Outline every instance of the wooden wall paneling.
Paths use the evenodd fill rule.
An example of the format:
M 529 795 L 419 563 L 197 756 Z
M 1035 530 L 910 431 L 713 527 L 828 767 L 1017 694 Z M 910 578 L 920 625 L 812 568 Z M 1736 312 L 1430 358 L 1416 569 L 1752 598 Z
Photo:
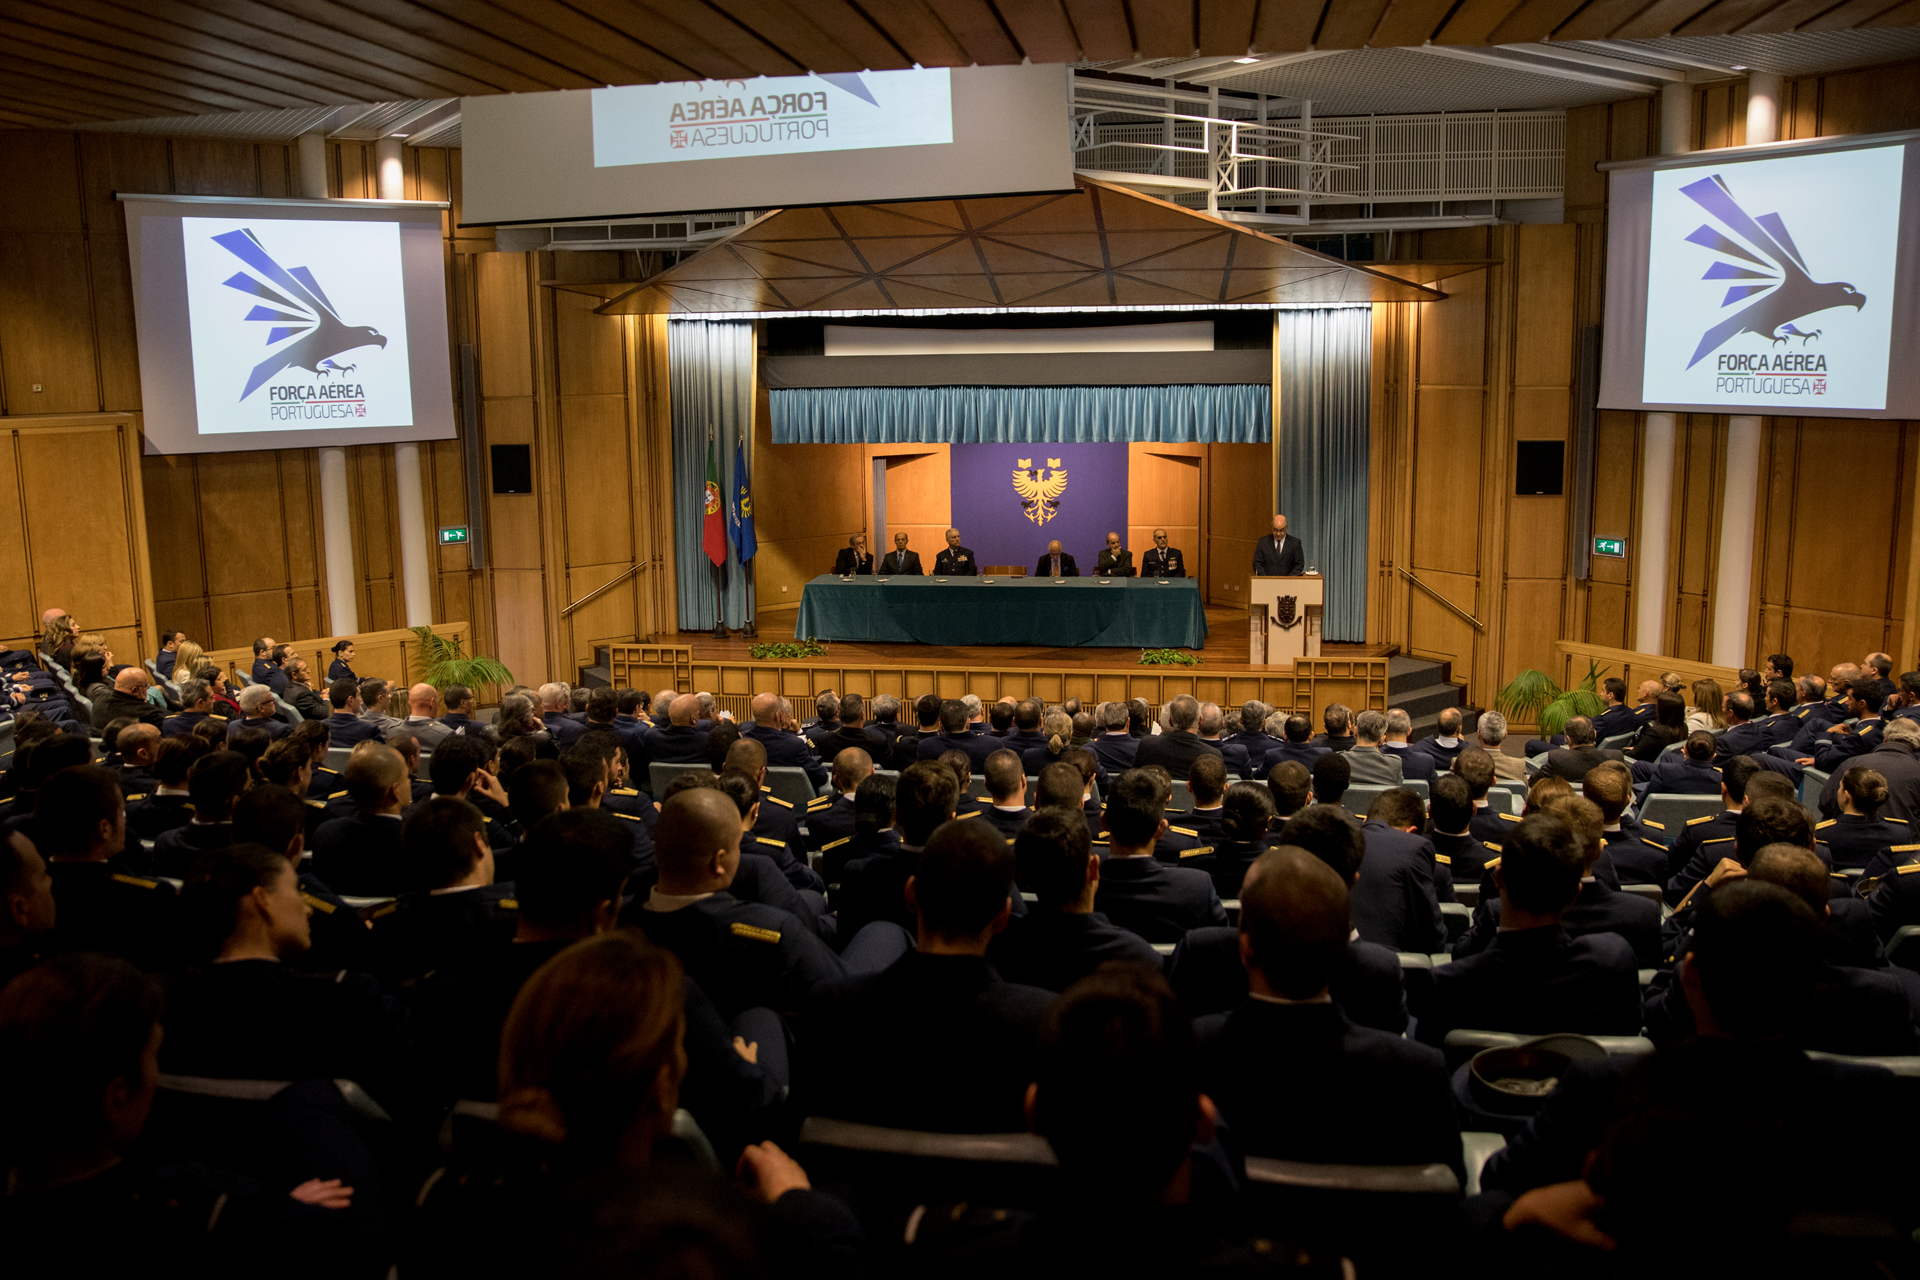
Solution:
M 1711 415 L 1680 415 L 1677 422 L 1676 463 L 1669 559 L 1668 653 L 1702 662 L 1711 651 L 1711 623 L 1717 562 L 1717 544 L 1722 500 L 1726 432 L 1724 420 Z
M 676 574 L 673 547 L 672 451 L 667 319 L 664 315 L 628 318 L 626 332 L 628 347 L 628 405 L 639 447 L 634 450 L 634 491 L 646 512 L 642 524 L 648 566 L 643 572 L 643 616 L 639 636 L 653 639 L 677 629 Z M 756 479 L 756 537 L 759 529 L 757 509 L 760 487 Z M 758 477 L 757 437 L 752 464 Z
M 1911 60 L 1874 67 L 1833 73 L 1818 78 L 1818 136 L 1894 131 L 1920 127 L 1920 106 L 1913 91 L 1916 74 L 1920 74 L 1920 61 Z
M 88 245 L 82 232 L 0 232 L 0 413 L 15 415 L 84 413 L 98 411 L 100 404 L 88 270 Z
M 476 263 L 476 324 L 479 337 L 479 368 L 484 444 L 535 444 L 532 305 L 529 256 L 525 253 L 480 255 Z M 521 679 L 543 678 L 549 669 L 542 564 L 541 514 L 538 495 L 493 495 L 489 479 L 487 525 L 489 580 L 494 617 L 496 656 Z M 534 488 L 540 488 L 543 459 L 534 449 Z
M 25 637 L 37 633 L 39 613 L 45 607 L 36 603 L 31 575 L 27 572 L 29 531 L 21 495 L 17 439 L 12 431 L 0 431 L 0 512 L 7 513 L 0 521 L 0 563 L 15 567 L 15 571 L 0 575 L 0 636 Z
M 1574 370 L 1574 319 L 1578 239 L 1574 225 L 1525 225 L 1515 228 L 1511 275 L 1514 283 L 1511 336 L 1511 435 L 1516 440 L 1569 440 Z M 1554 657 L 1553 641 L 1572 630 L 1572 592 L 1567 581 L 1569 502 L 1566 492 L 1572 469 L 1564 471 L 1561 496 L 1513 494 L 1511 460 L 1501 473 L 1501 488 L 1509 493 L 1504 585 L 1499 601 L 1505 616 L 1498 658 L 1481 688 L 1482 697 L 1524 667 L 1550 671 Z
M 1639 537 L 1640 435 L 1638 415 L 1619 411 L 1602 411 L 1596 414 L 1593 521 L 1594 535 L 1627 539 L 1628 558 L 1593 557 L 1584 590 L 1587 596 L 1585 640 L 1624 649 L 1632 640 L 1632 571 Z
M 1183 550 L 1189 575 L 1208 581 L 1202 534 L 1202 475 L 1205 447 L 1198 444 L 1134 444 L 1129 445 L 1127 528 L 1120 531 L 1137 567 L 1146 553 L 1153 548 L 1153 529 L 1166 528 L 1170 547 Z
M 1209 604 L 1245 607 L 1255 543 L 1270 532 L 1273 513 L 1272 466 L 1272 443 L 1255 444 L 1208 444 L 1204 457 L 1205 568 L 1208 575 L 1202 589 Z
M 532 340 L 531 359 L 534 420 L 534 486 L 539 522 L 541 564 L 544 570 L 541 583 L 540 616 L 544 622 L 547 660 L 541 679 L 574 679 L 568 665 L 571 650 L 566 621 L 560 615 L 566 604 L 566 553 L 563 509 L 567 503 L 561 411 L 561 390 L 556 290 L 539 288 L 536 281 L 553 276 L 552 252 L 529 255 L 526 300 L 529 309 Z
M 78 149 L 93 305 L 93 341 L 98 354 L 101 407 L 107 411 L 139 409 L 140 397 L 132 289 L 124 216 L 114 192 L 157 193 L 171 189 L 171 154 L 167 139 L 130 135 L 87 134 L 75 135 Z
M 59 604 L 91 630 L 137 626 L 141 621 L 129 553 L 131 522 L 125 499 L 119 430 L 109 429 L 38 432 L 25 430 L 16 432 L 21 506 L 28 534 L 28 570 L 42 609 Z M 93 500 L 86 503 L 84 524 L 75 520 L 75 482 L 80 477 Z
M 355 570 L 359 586 L 361 619 L 372 629 L 385 630 L 401 626 L 404 620 L 399 577 L 399 555 L 393 452 L 390 445 L 360 445 L 347 448 L 347 468 Z
M 751 465 L 757 550 L 754 569 L 756 615 L 774 615 L 766 634 L 782 633 L 792 623 L 783 610 L 797 610 L 805 583 L 831 568 L 837 552 L 856 532 L 867 531 L 870 549 L 879 554 L 891 549 L 890 540 L 883 547 L 873 527 L 871 461 L 874 451 L 859 445 L 773 444 L 769 396 L 764 379 L 755 378 Z M 901 517 L 913 509 L 946 527 L 946 453 L 943 445 L 899 446 L 899 450 L 929 456 L 938 453 L 939 486 L 937 514 L 931 514 L 926 499 L 908 494 L 922 475 L 896 468 L 888 474 L 888 533 L 904 528 L 929 569 L 941 536 L 902 524 Z M 929 477 L 936 464 L 930 461 L 925 472 Z
M 1415 589 L 1401 578 L 1397 568 L 1410 563 L 1409 539 L 1413 465 L 1415 359 L 1418 327 L 1434 303 L 1377 306 L 1373 308 L 1373 349 L 1370 430 L 1369 545 L 1373 577 L 1368 595 L 1368 643 L 1386 644 L 1406 636 L 1408 593 Z
M 1492 229 L 1498 263 L 1483 273 L 1486 280 L 1485 416 L 1481 425 L 1483 490 L 1490 508 L 1480 519 L 1479 609 L 1474 612 L 1485 628 L 1468 674 L 1469 689 L 1484 697 L 1505 680 L 1510 654 L 1517 642 L 1507 625 L 1510 613 L 1509 544 L 1517 499 L 1512 496 L 1515 373 L 1522 272 L 1518 266 L 1520 228 L 1505 226 Z

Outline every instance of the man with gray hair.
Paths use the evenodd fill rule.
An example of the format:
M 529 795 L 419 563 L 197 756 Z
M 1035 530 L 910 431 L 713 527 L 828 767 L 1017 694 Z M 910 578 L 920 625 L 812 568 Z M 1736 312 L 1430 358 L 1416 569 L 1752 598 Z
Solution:
M 1208 702 L 1201 705 L 1197 726 L 1198 735 L 1202 741 L 1219 749 L 1225 761 L 1228 773 L 1242 779 L 1249 778 L 1251 771 L 1250 762 L 1245 748 L 1233 743 L 1222 741 L 1221 734 L 1225 726 L 1225 716 L 1221 708 L 1215 703 Z
M 1477 745 L 1491 757 L 1495 779 L 1525 780 L 1527 775 L 1525 760 L 1504 754 L 1501 748 L 1508 731 L 1506 717 L 1497 711 L 1482 711 L 1478 719 L 1476 734 Z
M 1239 746 L 1244 750 L 1251 768 L 1257 772 L 1267 753 L 1281 745 L 1281 739 L 1267 727 L 1267 722 L 1274 709 L 1257 700 L 1248 700 L 1240 709 L 1237 731 L 1228 734 L 1222 741 L 1226 744 Z
M 1560 777 L 1572 783 L 1583 783 L 1588 773 L 1605 760 L 1624 760 L 1624 754 L 1616 749 L 1604 749 L 1597 746 L 1593 721 L 1584 716 L 1575 716 L 1567 722 L 1565 729 L 1568 746 L 1549 751 L 1538 772 L 1538 777 Z
M 1129 710 L 1127 703 L 1111 701 L 1100 703 L 1095 713 L 1097 734 L 1088 745 L 1102 766 L 1114 775 L 1133 767 L 1139 743 L 1128 731 Z
M 361 706 L 359 717 L 376 727 L 378 737 L 382 738 L 402 722 L 390 713 L 392 683 L 374 676 L 360 681 L 359 687 Z
M 275 717 L 277 709 L 273 692 L 268 685 L 258 683 L 241 688 L 236 699 L 243 711 L 243 718 L 230 721 L 227 727 L 227 735 L 230 740 L 242 727 L 262 729 L 276 740 L 290 732 L 291 726 Z
M 840 698 L 833 690 L 826 690 L 817 694 L 815 702 L 815 718 L 802 728 L 803 736 L 817 748 L 821 740 L 836 732 L 839 727 Z
M 1190 695 L 1182 694 L 1170 700 L 1162 710 L 1166 732 L 1140 739 L 1134 762 L 1135 769 L 1159 764 L 1174 779 L 1185 781 L 1193 761 L 1203 753 L 1221 754 L 1218 744 L 1203 741 L 1195 731 L 1200 712 L 1200 702 Z
M 1356 744 L 1346 752 L 1350 770 L 1351 784 L 1359 785 L 1399 786 L 1403 780 L 1401 760 L 1385 754 L 1381 747 L 1387 728 L 1387 715 L 1380 711 L 1369 709 L 1359 713 L 1354 722 Z
M 1847 758 L 1844 769 L 1835 769 L 1821 793 L 1818 804 L 1823 818 L 1836 818 L 1840 815 L 1839 790 L 1843 779 L 1857 769 L 1864 768 L 1880 773 L 1887 783 L 1889 799 L 1879 813 L 1882 819 L 1895 818 L 1910 825 L 1920 822 L 1920 723 L 1910 719 L 1894 719 L 1885 722 L 1880 743 L 1869 751 Z
M 967 720 L 967 731 L 972 736 L 979 736 L 987 732 L 987 713 L 981 699 L 976 695 L 969 693 L 959 698 L 966 710 Z
M 886 743 L 881 759 L 885 760 L 885 753 L 890 752 L 893 744 L 904 728 L 899 724 L 900 700 L 892 694 L 879 694 L 873 698 L 870 704 L 873 720 L 867 727 L 883 736 Z
M 769 767 L 798 767 L 803 769 L 816 789 L 828 780 L 828 766 L 801 736 L 786 729 L 783 724 L 791 713 L 784 700 L 770 691 L 754 695 L 750 705 L 752 723 L 742 728 L 742 737 L 759 742 L 765 750 Z
M 1386 734 L 1381 746 L 1384 753 L 1400 762 L 1403 779 L 1431 781 L 1438 773 L 1433 758 L 1427 754 L 1413 749 L 1410 742 L 1412 723 L 1410 714 L 1402 708 L 1390 708 L 1386 713 Z
M 571 688 L 565 682 L 550 682 L 539 687 L 539 715 L 549 735 L 563 751 L 586 732 L 586 726 L 571 717 Z

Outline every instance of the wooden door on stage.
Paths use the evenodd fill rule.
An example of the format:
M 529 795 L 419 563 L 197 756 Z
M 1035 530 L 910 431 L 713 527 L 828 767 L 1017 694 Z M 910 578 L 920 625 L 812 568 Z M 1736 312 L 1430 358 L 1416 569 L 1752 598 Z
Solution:
M 1199 445 L 1135 445 L 1131 446 L 1129 461 L 1128 527 L 1124 535 L 1137 567 L 1153 545 L 1153 529 L 1166 528 L 1170 546 L 1182 549 L 1189 576 L 1205 581 L 1205 536 L 1201 501 L 1203 456 Z

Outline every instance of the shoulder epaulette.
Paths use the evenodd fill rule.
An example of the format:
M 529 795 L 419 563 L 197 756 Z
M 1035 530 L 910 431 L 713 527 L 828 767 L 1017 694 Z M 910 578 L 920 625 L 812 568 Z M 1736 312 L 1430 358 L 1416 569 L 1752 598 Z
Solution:
M 793 803 L 780 798 L 769 793 L 763 792 L 761 796 L 761 801 L 769 801 L 786 808 L 791 809 L 795 807 Z
M 520 908 L 517 899 L 509 898 L 502 898 L 496 901 L 496 905 L 499 909 L 516 911 Z
M 635 788 L 627 787 L 613 788 L 611 794 L 630 797 L 640 795 L 639 791 Z
M 1207 855 L 1213 852 L 1213 846 L 1202 846 L 1180 851 L 1179 857 L 1183 859 Z
M 1442 865 L 1451 866 L 1451 860 L 1450 856 L 1436 853 L 1435 858 L 1436 862 Z
M 343 797 L 348 795 L 348 791 L 344 789 L 330 794 L 327 798 L 329 801 Z
M 764 837 L 756 837 L 756 842 L 763 845 L 784 848 L 786 842 L 781 840 Z
M 1820 830 L 1837 825 L 1837 819 L 1829 819 L 1815 824 L 1815 830 Z
M 135 801 L 147 799 L 147 793 L 129 794 L 124 799 L 129 803 Z
M 1640 825 L 1651 827 L 1664 831 L 1666 828 L 1666 824 L 1651 820 L 1640 819 Z
M 326 804 L 322 801 L 310 798 L 306 798 L 304 803 L 309 806 L 318 809 L 324 809 Z
M 312 894 L 302 891 L 299 896 L 311 909 L 329 915 L 335 912 L 336 906 Z
M 1702 847 L 1717 843 L 1725 843 L 1734 841 L 1735 837 L 1730 836 L 1708 839 L 1702 841 Z
M 1483 864 L 1482 871 L 1490 871 L 1498 866 L 1501 861 L 1500 857 L 1489 860 Z
M 1903 825 L 1909 825 L 1908 820 L 1895 817 L 1884 817 L 1879 820 L 1886 822 L 1894 822 Z
M 1642 842 L 1650 846 L 1666 852 L 1666 846 L 1662 845 L 1658 842 L 1646 837 L 1642 837 Z
M 1689 827 L 1713 821 L 1720 815 L 1705 815 L 1687 820 L 1685 825 Z
M 404 899 L 387 903 L 375 909 L 371 914 L 370 919 L 377 920 L 393 914 L 401 909 Z
M 955 820 L 965 820 L 980 817 L 983 811 L 976 809 L 965 813 L 957 815 Z
M 822 852 L 842 846 L 849 843 L 852 838 L 852 836 L 841 838 L 821 846 Z
M 1920 862 L 1914 862 L 1901 865 L 1895 868 L 1897 874 L 1903 875 L 1914 872 L 1920 872 Z
M 782 937 L 781 931 L 763 928 L 742 922 L 735 922 L 730 925 L 730 932 L 734 936 L 767 943 L 779 943 Z
M 612 812 L 616 816 L 630 821 L 641 822 L 642 819 L 634 815 L 609 810 L 608 812 Z M 489 818 L 485 820 L 491 821 Z
M 836 802 L 837 797 L 821 796 L 809 801 L 807 807 L 809 813 L 829 807 Z
M 1197 830 L 1170 826 L 1170 832 L 1190 837 L 1197 838 L 1198 834 Z
M 319 772 L 337 775 L 337 771 L 325 766 L 317 766 L 317 771 Z
M 1483 846 L 1489 849 L 1498 852 L 1503 848 L 1501 844 L 1489 841 L 1482 841 Z M 1498 859 L 1493 860 L 1498 862 Z
M 1518 823 L 1521 819 L 1519 815 L 1515 815 L 1509 812 L 1502 812 L 1498 814 L 1499 818 L 1511 822 Z
M 1920 843 L 1910 844 L 1890 846 L 1890 852 L 1909 852 L 1920 851 Z
M 124 884 L 145 889 L 158 889 L 160 881 L 118 873 L 114 873 L 111 878 L 115 881 Z
M 223 715 L 212 713 L 208 713 L 210 719 L 219 720 L 224 722 L 229 718 Z

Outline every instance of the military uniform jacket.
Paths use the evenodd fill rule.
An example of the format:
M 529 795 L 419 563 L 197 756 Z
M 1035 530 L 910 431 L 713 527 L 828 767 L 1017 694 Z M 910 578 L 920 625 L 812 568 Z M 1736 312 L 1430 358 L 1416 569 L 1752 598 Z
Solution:
M 1097 736 L 1090 741 L 1088 746 L 1102 767 L 1113 773 L 1124 772 L 1132 767 L 1138 748 L 1138 741 L 1124 732 L 1115 733 L 1109 732 Z
M 842 750 L 855 747 L 865 752 L 876 762 L 883 760 L 888 745 L 883 735 L 869 728 L 840 725 L 814 742 L 814 748 L 821 762 L 830 766 Z
M 1438 775 L 1438 763 L 1435 757 L 1427 752 L 1419 750 L 1411 743 L 1385 742 L 1381 746 L 1381 750 L 1389 759 L 1398 761 L 1401 766 L 1403 780 L 1425 780 L 1430 782 Z
M 1811 756 L 1817 739 L 1826 735 L 1828 730 L 1848 717 L 1845 698 L 1828 700 L 1815 704 L 1801 717 L 1791 745 L 1800 756 Z
M 190 822 L 159 834 L 146 864 L 155 874 L 176 879 L 184 879 L 195 862 L 205 853 L 230 846 L 233 840 L 231 822 L 202 824 Z
M 797 839 L 791 843 L 785 840 L 748 832 L 742 838 L 742 852 L 756 854 L 769 860 L 777 869 L 782 878 L 794 889 L 824 892 L 826 883 L 810 866 Z
M 1642 722 L 1640 717 L 1632 707 L 1617 705 L 1608 708 L 1593 719 L 1596 741 L 1636 731 Z
M 1276 765 L 1289 761 L 1293 761 L 1301 764 L 1310 771 L 1319 757 L 1328 753 L 1329 748 L 1309 742 L 1303 743 L 1284 742 L 1279 746 L 1269 751 L 1264 760 L 1255 767 L 1255 776 L 1266 777 Z
M 52 952 L 98 951 L 116 954 L 148 969 L 164 967 L 175 959 L 177 902 L 174 887 L 162 879 L 133 875 L 120 861 L 92 862 L 49 860 L 48 865 L 56 906 L 56 927 L 46 949 Z
M 1239 956 L 1237 927 L 1225 926 L 1190 930 L 1166 962 L 1166 975 L 1185 1008 L 1193 1016 L 1224 1012 L 1247 1000 L 1248 980 Z M 1399 958 L 1391 950 L 1355 939 L 1349 942 L 1346 958 L 1331 983 L 1331 996 L 1353 1022 L 1398 1036 L 1408 1027 L 1408 1014 Z
M 1879 879 L 1867 899 L 1879 937 L 1885 942 L 1903 925 L 1920 925 L 1920 849 L 1910 846 L 1891 855 L 1896 858 L 1905 858 Z
M 981 816 L 974 820 L 986 822 L 1002 835 L 1010 845 L 1014 842 L 1031 817 L 1033 810 L 1023 805 L 1016 810 L 1004 810 L 994 806 L 990 803 L 977 811 Z
M 157 840 L 162 833 L 190 822 L 195 810 L 186 794 L 159 795 L 147 793 L 127 795 L 126 818 L 129 832 L 143 840 Z
M 815 990 L 797 1055 L 793 1100 L 802 1113 L 895 1127 L 951 1132 L 1010 1132 L 1021 1126 L 1026 1088 L 1032 1078 L 1035 1041 L 1054 993 L 1004 981 L 983 957 L 909 953 L 880 973 L 850 977 Z
M 285 722 L 272 716 L 261 718 L 252 718 L 229 720 L 227 727 L 227 736 L 230 742 L 242 729 L 258 729 L 267 733 L 272 740 L 277 740 L 291 732 L 292 726 Z
M 1724 809 L 1720 814 L 1689 820 L 1669 846 L 1667 896 L 1670 905 L 1678 902 L 1692 885 L 1710 872 L 1720 856 L 1731 854 L 1730 846 L 1718 847 L 1712 860 L 1699 867 L 1701 846 L 1708 841 L 1728 840 L 1734 837 L 1737 812 Z
M 322 824 L 315 837 L 313 872 L 340 894 L 357 897 L 392 897 L 407 892 L 406 874 L 402 858 L 401 821 L 398 816 L 355 814 L 348 817 L 332 819 Z
M 1211 878 L 1216 892 L 1222 900 L 1238 899 L 1247 872 L 1254 860 L 1268 849 L 1266 839 L 1252 842 L 1223 839 L 1206 852 L 1194 850 L 1183 855 L 1180 865 L 1204 872 Z
M 371 968 L 372 934 L 365 920 L 316 876 L 302 873 L 297 880 L 300 896 L 310 909 L 309 926 L 312 945 L 306 953 L 287 961 L 293 968 L 310 972 L 336 973 L 341 971 L 364 972 Z
M 1184 857 L 1189 854 L 1198 856 L 1219 843 L 1224 806 L 1218 805 L 1210 809 L 1170 810 L 1164 815 L 1169 827 L 1155 844 L 1154 856 L 1161 861 L 1174 865 L 1181 865 Z
M 1446 869 L 1449 882 L 1455 886 L 1462 883 L 1475 884 L 1479 882 L 1487 864 L 1498 856 L 1495 852 L 1470 834 L 1462 835 L 1448 835 L 1435 832 L 1428 837 L 1434 848 L 1437 865 Z M 1442 901 L 1452 900 L 1443 896 Z
M 389 985 L 416 980 L 434 971 L 477 959 L 512 940 L 518 925 L 518 904 L 512 883 L 480 886 L 439 893 L 414 892 L 376 909 L 371 916 L 375 973 Z
M 1187 778 L 1192 762 L 1205 753 L 1221 755 L 1218 744 L 1204 741 L 1191 731 L 1172 731 L 1140 738 L 1133 767 L 1156 765 L 1166 768 L 1174 779 L 1183 780 Z
M 329 731 L 328 743 L 330 748 L 349 748 L 363 741 L 380 738 L 381 732 L 378 724 L 343 711 L 336 711 L 324 721 Z
M 1603 833 L 1605 848 L 1595 873 L 1600 875 L 1601 865 L 1605 866 L 1608 878 L 1614 885 L 1635 884 L 1663 884 L 1667 881 L 1668 849 L 1649 837 L 1637 835 L 1623 824 L 1618 830 Z
M 1170 547 L 1164 550 L 1155 547 L 1145 552 L 1141 559 L 1141 576 L 1151 578 L 1186 578 L 1183 554 L 1179 549 Z
M 1734 756 L 1762 752 L 1775 743 L 1791 740 L 1797 722 L 1788 723 L 1792 718 L 1774 715 L 1732 726 L 1721 735 L 1716 761 L 1722 763 Z M 1781 736 L 1779 728 L 1786 727 L 1785 735 Z
M 1367 849 L 1349 899 L 1352 922 L 1362 938 L 1399 952 L 1437 952 L 1445 946 L 1445 929 L 1440 917 L 1435 849 L 1426 837 L 1403 832 L 1375 820 L 1361 825 Z
M 1789 1030 L 1785 1041 L 1800 1049 L 1855 1056 L 1910 1056 L 1920 1052 L 1920 1033 L 1916 1033 L 1912 1008 L 1896 971 L 1837 966 L 1825 964 L 1813 995 L 1800 1021 Z M 1694 1034 L 1695 1026 L 1690 1007 L 1672 973 L 1664 971 L 1645 994 L 1644 1025 L 1650 1039 L 1663 1046 Z
M 167 1034 L 161 1053 L 162 1070 L 174 1074 L 265 1080 L 348 1078 L 364 1083 L 395 1069 L 407 1041 L 408 1017 L 404 1006 L 382 994 L 376 982 L 366 974 L 305 974 L 273 960 L 238 960 L 184 973 L 168 985 Z
M 1697 762 L 1687 759 L 1682 751 L 1660 757 L 1653 767 L 1651 777 L 1647 785 L 1647 794 L 1718 794 L 1721 788 L 1721 774 L 1718 766 L 1710 762 Z
M 806 830 L 804 847 L 811 851 L 819 851 L 829 843 L 852 838 L 855 825 L 854 802 L 849 794 L 818 797 L 809 803 L 805 817 Z
M 212 720 L 224 725 L 227 717 L 207 712 L 182 712 L 165 719 L 162 726 L 162 737 L 167 738 L 178 737 L 190 733 L 196 725 L 203 721 Z
M 1352 1022 L 1337 1003 L 1284 1006 L 1250 998 L 1231 1012 L 1198 1019 L 1195 1029 L 1201 1052 L 1201 1088 L 1212 1098 L 1246 1154 L 1318 1163 L 1379 1164 L 1445 1164 L 1462 1174 L 1463 1163 L 1446 1059 L 1438 1050 Z
M 1160 972 L 1163 960 L 1144 939 L 1114 925 L 1098 910 L 1085 914 L 1051 911 L 1037 907 L 1015 921 L 993 941 L 986 958 L 1009 981 L 1060 992 L 1107 961 L 1130 961 Z
M 1879 772 L 1886 778 L 1889 789 L 1889 800 L 1880 812 L 1883 818 L 1900 818 L 1911 824 L 1920 823 L 1920 762 L 1910 744 L 1895 742 L 1876 745 L 1872 751 L 1849 758 L 1845 767 L 1866 767 Z M 1824 817 L 1839 817 L 1838 792 L 1844 777 L 1845 769 L 1835 769 L 1821 791 L 1818 807 Z
M 1576 938 L 1557 925 L 1498 933 L 1486 950 L 1435 968 L 1428 1004 L 1418 1020 L 1417 1033 L 1421 1041 L 1439 1046 L 1455 1027 L 1536 1035 L 1562 1031 L 1591 1035 L 1636 1035 L 1640 1025 L 1640 992 L 1633 948 L 1615 933 L 1598 933 Z
M 1816 741 L 1813 752 L 1816 768 L 1837 775 L 1847 763 L 1856 757 L 1876 751 L 1881 745 L 1884 721 L 1878 717 L 1856 723 L 1851 733 L 1837 732 L 1838 726 Z
M 829 777 L 828 767 L 803 737 L 775 727 L 750 724 L 742 728 L 742 735 L 760 743 L 766 751 L 769 767 L 798 767 L 804 769 L 813 785 L 817 787 L 827 782 Z
M 158 789 L 159 783 L 151 774 L 138 766 L 122 764 L 117 767 L 117 778 L 123 795 L 130 800 L 137 795 L 143 797 Z
M 1228 923 L 1226 915 L 1209 875 L 1189 868 L 1166 866 L 1150 856 L 1106 859 L 1101 865 L 1101 881 L 1096 900 L 1100 909 L 1114 924 L 1151 942 L 1178 943 L 1189 929 Z
M 1835 870 L 1870 867 L 1882 859 L 1890 866 L 1893 861 L 1890 852 L 1894 847 L 1908 844 L 1914 840 L 1909 824 L 1902 820 L 1842 814 L 1838 817 L 1818 822 L 1815 827 L 1816 839 L 1826 844 L 1832 855 L 1832 865 Z
M 939 552 L 936 557 L 934 575 L 940 577 L 965 576 L 978 576 L 977 562 L 971 549 L 962 546 L 958 548 L 947 548 Z
M 987 757 L 1008 745 L 1000 739 L 987 735 L 964 734 L 954 737 L 942 733 L 934 735 L 922 734 L 918 739 L 916 750 L 917 760 L 936 759 L 947 750 L 957 750 L 968 756 L 972 772 L 977 776 L 983 774 Z
M 1610 933 L 1620 936 L 1631 947 L 1638 968 L 1657 968 L 1664 962 L 1660 908 L 1648 899 L 1615 891 L 1594 879 L 1583 883 L 1578 897 L 1563 915 L 1562 925 L 1572 938 L 1598 933 Z M 1503 910 L 1500 898 L 1481 899 L 1469 931 L 1453 942 L 1450 953 L 1456 957 L 1479 954 L 1488 948 L 1496 936 Z
M 840 889 L 834 903 L 842 936 L 850 939 L 864 925 L 875 920 L 892 921 L 912 933 L 917 930 L 917 918 L 907 910 L 904 898 L 904 886 L 917 867 L 919 851 L 897 846 L 890 850 L 852 859 L 846 862 L 840 877 Z
M 704 763 L 706 759 L 705 751 L 709 732 L 691 725 L 670 725 L 663 729 L 655 729 L 645 734 L 644 743 L 647 758 L 650 763 Z
M 785 1013 L 801 1009 L 818 986 L 845 976 L 844 965 L 808 925 L 787 912 L 755 903 L 743 902 L 724 890 L 670 913 L 645 910 L 645 899 L 635 901 L 622 915 L 622 923 L 639 927 L 652 941 L 673 951 L 729 1021 L 747 1008 L 764 1007 Z

